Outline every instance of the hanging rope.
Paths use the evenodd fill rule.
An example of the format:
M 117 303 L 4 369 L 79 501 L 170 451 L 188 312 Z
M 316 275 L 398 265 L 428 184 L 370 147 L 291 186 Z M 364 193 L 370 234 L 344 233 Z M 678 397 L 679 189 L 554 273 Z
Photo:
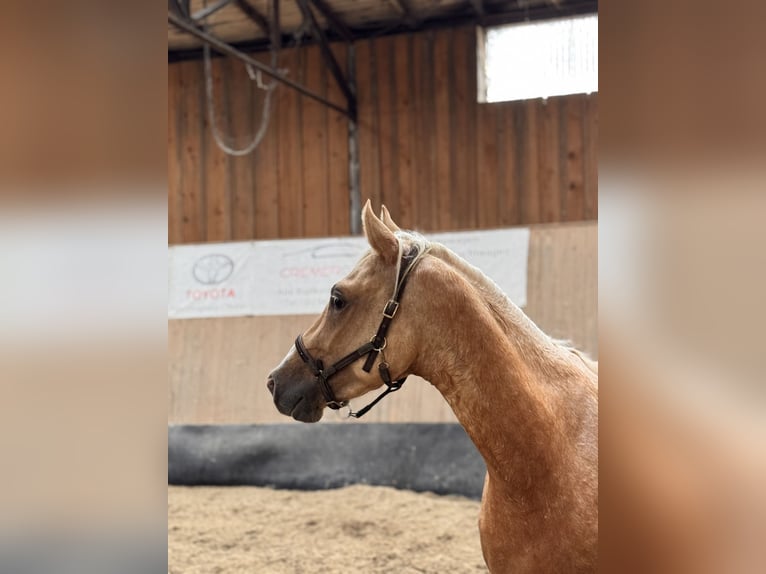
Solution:
M 256 81 L 257 86 L 265 91 L 260 124 L 251 142 L 243 148 L 236 149 L 226 143 L 216 121 L 214 93 L 210 47 L 206 42 L 203 47 L 205 80 L 206 105 L 208 120 L 215 142 L 222 151 L 231 156 L 242 156 L 250 154 L 261 142 L 268 128 L 271 112 L 272 94 L 277 86 L 277 81 L 272 79 L 267 85 L 263 81 L 261 71 L 253 69 L 252 65 L 244 64 L 251 80 Z M 273 43 L 270 47 L 271 59 L 271 68 L 276 70 L 278 63 L 278 49 Z
M 233 156 L 243 156 L 252 152 L 261 142 L 267 130 L 270 118 L 272 93 L 276 87 L 276 82 L 272 81 L 269 85 L 263 85 L 259 70 L 255 75 L 258 86 L 265 91 L 260 125 L 251 142 L 243 148 L 236 149 L 226 144 L 223 135 L 220 131 L 216 121 L 214 95 L 211 66 L 210 47 L 205 43 L 204 50 L 204 59 L 206 90 L 207 113 L 210 126 L 214 139 L 219 148 L 226 153 Z M 248 74 L 253 78 L 252 70 L 248 68 Z

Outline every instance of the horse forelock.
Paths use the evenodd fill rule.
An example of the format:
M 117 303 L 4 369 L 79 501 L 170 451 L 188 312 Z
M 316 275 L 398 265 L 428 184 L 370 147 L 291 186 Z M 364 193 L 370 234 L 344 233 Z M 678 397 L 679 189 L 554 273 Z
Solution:
M 400 276 L 402 262 L 405 257 L 410 257 L 415 253 L 405 274 L 415 267 L 418 261 L 424 257 L 431 248 L 431 244 L 422 234 L 412 231 L 399 230 L 395 232 L 395 237 L 397 238 L 399 251 L 396 270 L 396 278 Z

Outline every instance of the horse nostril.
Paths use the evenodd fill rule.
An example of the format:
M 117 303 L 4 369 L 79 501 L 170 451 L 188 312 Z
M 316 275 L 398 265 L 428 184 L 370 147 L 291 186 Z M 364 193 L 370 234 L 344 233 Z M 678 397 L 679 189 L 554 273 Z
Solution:
M 272 376 L 269 376 L 267 380 L 267 388 L 272 395 L 274 391 L 275 384 L 274 380 Z

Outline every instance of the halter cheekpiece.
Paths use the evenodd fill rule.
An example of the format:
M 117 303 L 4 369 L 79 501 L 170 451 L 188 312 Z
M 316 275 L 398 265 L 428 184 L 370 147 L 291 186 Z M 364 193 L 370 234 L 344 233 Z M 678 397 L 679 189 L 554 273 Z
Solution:
M 302 335 L 298 335 L 294 345 L 300 357 L 309 367 L 313 373 L 328 407 L 336 410 L 347 405 L 348 401 L 338 401 L 329 383 L 329 379 L 343 369 L 366 356 L 366 360 L 363 366 L 364 372 L 370 372 L 379 354 L 383 358 L 378 367 L 380 376 L 387 388 L 368 405 L 356 412 L 349 412 L 349 416 L 359 419 L 388 394 L 400 389 L 406 380 L 407 376 L 392 381 L 388 363 L 385 358 L 384 350 L 387 344 L 386 333 L 399 308 L 401 296 L 410 272 L 415 263 L 419 260 L 418 248 L 414 247 L 402 257 L 394 293 L 383 309 L 383 317 L 376 333 L 371 340 L 345 356 L 326 369 L 321 359 L 313 357 L 304 344 Z

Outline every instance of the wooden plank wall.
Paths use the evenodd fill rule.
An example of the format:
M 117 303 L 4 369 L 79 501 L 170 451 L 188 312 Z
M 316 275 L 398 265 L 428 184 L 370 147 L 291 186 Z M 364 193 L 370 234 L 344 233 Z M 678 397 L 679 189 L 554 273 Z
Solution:
M 355 44 L 360 123 L 360 173 L 362 198 L 385 203 L 402 226 L 429 231 L 490 228 L 508 225 L 597 220 L 597 94 L 492 104 L 477 104 L 476 29 L 465 27 L 360 41 Z M 202 61 L 171 64 L 169 70 L 168 168 L 169 172 L 169 243 L 339 235 L 349 234 L 347 122 L 343 116 L 284 87 L 276 89 L 270 127 L 259 149 L 247 157 L 230 157 L 219 151 L 206 124 Z M 220 126 L 240 145 L 257 129 L 263 94 L 248 78 L 242 65 L 232 60 L 214 60 L 215 93 Z M 342 104 L 341 93 L 321 63 L 318 49 L 314 46 L 283 52 L 279 66 L 289 68 L 290 77 Z M 339 44 L 333 47 L 341 62 L 345 62 L 345 47 Z
M 266 376 L 280 361 L 293 343 L 296 334 L 306 329 L 314 320 L 314 316 L 292 316 L 227 318 L 170 321 L 168 329 L 169 403 L 168 422 L 179 424 L 287 423 L 292 420 L 277 413 L 265 387 Z M 525 311 L 544 331 L 554 337 L 570 339 L 577 347 L 598 357 L 597 322 L 597 223 L 592 222 L 534 226 L 531 230 L 528 275 L 528 301 Z M 374 408 L 361 422 L 437 422 L 454 421 L 454 416 L 444 400 L 431 385 L 413 376 L 403 390 Z M 343 420 L 328 411 L 325 415 L 325 423 Z M 365 404 L 365 398 L 354 400 L 355 405 Z
M 402 226 L 429 231 L 496 227 L 512 225 L 589 220 L 597 220 L 597 95 L 579 95 L 515 102 L 484 104 L 477 103 L 476 36 L 474 28 L 461 28 L 382 38 L 357 44 L 357 73 L 360 86 L 360 106 L 361 190 L 377 204 L 385 203 Z
M 348 209 L 348 127 L 346 117 L 283 87 L 275 90 L 267 133 L 253 154 L 237 157 L 224 154 L 215 143 L 206 115 L 203 61 L 190 61 L 168 65 L 169 125 L 168 142 L 169 206 L 168 242 L 173 245 L 194 242 L 343 235 L 350 232 Z M 264 93 L 249 78 L 243 65 L 234 60 L 217 58 L 213 60 L 212 72 L 217 122 L 230 147 L 243 148 L 260 127 Z M 278 66 L 289 69 L 290 77 L 330 99 L 342 102 L 340 92 L 322 65 L 318 46 L 282 52 Z M 340 61 L 346 60 L 346 46 L 336 45 L 332 47 Z M 268 54 L 257 54 L 255 58 L 268 64 Z

